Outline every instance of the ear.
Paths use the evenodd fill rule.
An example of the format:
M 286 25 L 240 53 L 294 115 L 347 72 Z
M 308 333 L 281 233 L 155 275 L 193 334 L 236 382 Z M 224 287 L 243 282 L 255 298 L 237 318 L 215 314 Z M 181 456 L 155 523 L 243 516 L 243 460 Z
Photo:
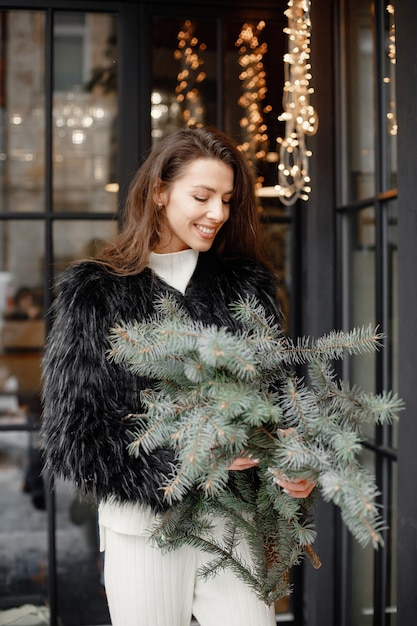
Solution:
M 160 181 L 157 187 L 154 188 L 153 195 L 153 200 L 156 206 L 162 207 L 167 205 L 168 199 L 168 195 L 166 185 L 161 181 Z

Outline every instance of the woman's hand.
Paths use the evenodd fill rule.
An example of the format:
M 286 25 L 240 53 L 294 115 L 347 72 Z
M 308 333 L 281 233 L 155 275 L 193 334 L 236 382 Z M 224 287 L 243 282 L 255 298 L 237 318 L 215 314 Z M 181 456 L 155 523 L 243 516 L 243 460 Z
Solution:
M 307 498 L 316 486 L 316 482 L 313 478 L 309 479 L 290 479 L 284 475 L 275 471 L 274 472 L 275 476 L 274 480 L 283 490 L 287 494 L 295 498 Z M 259 464 L 259 459 L 254 459 L 249 456 L 242 456 L 235 459 L 228 469 L 234 471 L 240 471 L 252 468 Z M 295 430 L 293 428 L 286 429 L 277 429 L 277 433 L 284 437 Z
M 316 485 L 316 480 L 312 479 L 302 479 L 298 480 L 289 478 L 282 474 L 275 475 L 274 481 L 283 489 L 283 491 L 292 497 L 299 498 L 304 498 L 308 497 Z M 285 437 L 296 430 L 293 428 L 288 428 L 286 429 L 277 429 L 277 434 Z
M 313 479 L 304 479 L 298 480 L 294 479 L 290 479 L 282 475 L 273 480 L 282 488 L 284 492 L 292 497 L 297 498 L 307 498 L 310 494 L 316 485 L 316 481 Z
M 259 464 L 259 459 L 253 459 L 248 456 L 244 456 L 240 457 L 237 457 L 233 462 L 228 468 L 229 470 L 236 471 L 240 471 L 252 468 Z
M 308 497 L 316 485 L 316 481 L 313 479 L 291 479 L 279 473 L 273 480 L 284 490 L 282 491 L 294 498 L 304 498 Z M 259 464 L 259 460 L 243 456 L 235 459 L 228 469 L 234 471 L 240 471 L 252 468 Z

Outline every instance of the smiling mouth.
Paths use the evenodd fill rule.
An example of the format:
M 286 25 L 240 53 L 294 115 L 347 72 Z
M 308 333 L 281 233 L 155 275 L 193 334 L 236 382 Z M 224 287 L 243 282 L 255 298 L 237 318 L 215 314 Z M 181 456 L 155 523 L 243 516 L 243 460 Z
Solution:
M 196 225 L 196 228 L 203 233 L 208 235 L 212 235 L 215 234 L 216 230 L 215 228 L 210 228 L 203 226 L 199 225 Z

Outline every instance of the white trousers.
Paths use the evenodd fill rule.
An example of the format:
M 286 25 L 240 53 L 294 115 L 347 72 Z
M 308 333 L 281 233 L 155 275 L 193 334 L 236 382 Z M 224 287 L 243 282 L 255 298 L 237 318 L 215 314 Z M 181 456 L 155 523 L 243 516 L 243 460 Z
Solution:
M 197 569 L 211 557 L 196 549 L 186 546 L 165 554 L 151 543 L 147 537 L 116 533 L 107 528 L 102 530 L 105 534 L 105 555 L 104 578 L 112 626 L 190 626 L 191 616 L 195 617 L 201 626 L 276 626 L 274 606 L 268 606 L 258 599 L 250 588 L 233 574 L 229 568 L 208 580 L 197 576 Z M 243 556 L 248 563 L 250 559 L 246 546 L 242 545 Z

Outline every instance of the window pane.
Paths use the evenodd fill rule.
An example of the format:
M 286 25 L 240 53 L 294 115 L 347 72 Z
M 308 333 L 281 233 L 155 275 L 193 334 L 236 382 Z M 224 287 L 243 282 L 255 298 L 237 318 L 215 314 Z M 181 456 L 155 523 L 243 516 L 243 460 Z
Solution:
M 346 300 L 344 325 L 349 330 L 369 325 L 376 326 L 375 295 L 375 223 L 373 206 L 358 212 L 347 215 L 342 218 L 345 237 L 346 254 L 344 258 L 344 274 L 346 281 L 344 288 L 344 296 Z M 357 385 L 365 391 L 375 392 L 376 360 L 376 353 L 371 353 L 345 358 L 345 375 L 352 385 Z M 375 429 L 373 425 L 365 425 L 364 430 L 369 437 L 373 438 Z
M 116 39 L 117 21 L 113 15 L 94 13 L 74 13 L 56 12 L 54 26 L 54 82 L 53 115 L 53 200 L 55 211 L 113 212 L 117 209 L 117 177 L 117 43 Z
M 277 76 L 277 60 L 282 61 L 284 53 L 284 40 L 281 24 L 259 20 L 222 22 L 221 38 L 217 36 L 217 26 L 214 21 L 202 20 L 154 18 L 152 34 L 152 91 L 151 114 L 152 134 L 154 142 L 176 128 L 189 124 L 219 124 L 238 142 L 253 164 L 258 174 L 259 184 L 277 185 L 277 137 L 282 135 L 282 123 L 278 122 L 278 117 L 282 112 L 282 74 Z M 222 96 L 223 120 L 218 120 L 217 110 L 218 84 L 222 81 Z M 220 74 L 216 71 L 220 50 L 222 67 Z
M 374 626 L 374 573 L 376 553 L 370 545 L 363 548 L 353 540 L 350 551 L 351 590 L 351 602 L 348 603 L 350 620 L 346 622 L 354 626 Z M 386 588 L 386 594 L 383 600 L 383 606 L 387 616 L 386 625 L 395 626 L 396 622 L 396 553 L 397 549 L 396 542 L 397 533 L 396 492 L 396 463 L 384 459 L 388 469 L 386 473 L 387 481 L 383 485 L 389 495 L 390 505 L 381 510 L 381 515 L 388 528 L 385 537 L 385 546 L 380 551 L 389 551 L 387 562 L 387 576 L 383 583 Z M 370 451 L 365 451 L 361 459 L 364 466 L 371 474 L 375 474 L 374 462 L 375 454 Z M 377 570 L 377 575 L 381 573 Z
M 352 538 L 349 552 L 350 556 L 350 570 L 353 574 L 350 581 L 351 587 L 351 600 L 348 604 L 348 609 L 350 614 L 348 623 L 355 626 L 373 626 L 373 600 L 374 578 L 374 556 L 375 552 L 371 544 L 364 548 L 356 541 Z M 374 459 L 374 453 L 365 450 L 362 455 L 361 463 L 371 474 L 375 474 Z
M 44 107 L 44 47 L 45 43 L 44 16 L 42 12 L 20 11 L 0 11 L 0 43 L 2 54 L 3 74 L 0 89 L 1 106 L 0 127 L 0 212 L 23 211 L 39 212 L 44 210 L 44 144 L 45 140 Z
M 40 362 L 45 332 L 43 317 L 43 290 L 44 249 L 43 224 L 39 222 L 15 221 L 0 222 L 0 238 L 4 252 L 0 267 L 0 394 L 8 397 L 8 401 L 15 411 L 22 411 L 39 417 L 40 409 L 39 397 L 40 387 Z
M 389 331 L 390 355 L 390 364 L 391 386 L 394 391 L 398 391 L 398 247 L 397 216 L 398 206 L 397 201 L 388 203 L 388 221 L 389 225 L 388 230 L 389 256 L 389 271 L 391 280 L 390 291 L 390 305 L 391 317 Z M 397 448 L 398 427 L 396 422 L 392 427 L 392 442 L 393 447 Z
M 151 111 L 152 137 L 154 142 L 175 129 L 188 125 L 216 125 L 216 22 L 207 20 L 174 19 L 154 18 L 152 32 L 152 93 Z
M 53 237 L 55 254 L 53 265 L 56 277 L 66 269 L 73 261 L 98 256 L 101 248 L 107 241 L 114 238 L 117 232 L 117 223 L 113 221 L 73 221 L 61 220 L 54 223 Z
M 58 480 L 55 485 L 57 538 L 58 584 L 58 615 L 64 624 L 77 626 L 104 625 L 110 624 L 110 620 L 104 588 L 103 567 L 103 553 L 99 552 L 97 517 L 97 511 L 93 504 L 81 498 L 76 488 L 71 482 Z
M 293 287 L 291 279 L 292 272 L 291 261 L 292 228 L 291 223 L 284 222 L 284 210 L 275 209 L 275 218 L 274 217 L 274 212 L 270 210 L 263 226 L 265 246 L 270 260 L 279 280 L 279 288 L 278 295 L 280 304 L 283 314 L 283 321 L 287 325 L 284 331 L 290 333 L 291 306 L 292 290 Z M 282 222 L 277 216 L 280 215 Z
M 58 589 L 58 613 L 65 624 L 75 624 L 82 626 L 93 624 L 110 624 L 103 583 L 103 556 L 99 552 L 96 508 L 90 503 L 81 498 L 75 486 L 69 482 L 57 481 L 55 487 L 57 518 L 57 560 L 59 564 Z M 60 275 L 73 261 L 98 256 L 102 245 L 116 236 L 117 226 L 116 221 L 78 220 L 56 220 L 53 227 L 53 246 L 55 253 L 53 265 L 56 282 Z
M 341 200 L 342 204 L 359 199 L 373 196 L 375 192 L 375 168 L 374 164 L 375 154 L 374 107 L 374 82 L 368 78 L 374 74 L 374 44 L 372 24 L 372 3 L 365 0 L 348 2 L 347 27 L 344 35 L 347 47 L 345 56 L 347 65 L 346 70 L 347 80 L 344 92 L 345 100 L 343 105 L 346 112 L 344 119 L 344 132 L 347 142 L 345 153 L 346 159 L 344 166 L 343 178 L 345 182 L 345 196 Z
M 40 416 L 41 360 L 45 332 L 43 314 L 42 274 L 44 257 L 43 223 L 36 221 L 13 220 L 0 223 L 0 248 L 2 252 L 0 260 L 0 427 L 38 429 Z M 46 604 L 46 583 L 47 539 L 44 486 L 41 476 L 41 456 L 37 431 L 0 432 L 0 486 L 2 502 L 2 522 L 0 532 L 0 608 L 5 609 L 30 602 L 41 606 Z
M 43 482 L 40 477 L 37 434 L 22 431 L 10 432 L 0 431 L 0 486 L 2 506 L 0 536 L 0 607 L 1 611 L 33 603 L 46 611 L 47 597 L 47 520 L 44 504 Z M 7 417 L 1 411 L 0 424 L 8 423 L 15 426 L 21 423 L 20 415 L 16 413 Z
M 397 487 L 397 464 L 392 462 L 392 473 L 391 477 L 392 487 L 392 505 L 391 514 L 389 522 L 390 528 L 390 542 L 391 553 L 389 561 L 390 570 L 388 574 L 389 575 L 387 603 L 386 610 L 389 612 L 390 616 L 389 626 L 397 626 L 397 566 L 397 543 L 398 529 L 397 520 L 398 516 L 397 505 L 398 492 Z
M 352 215 L 348 218 L 350 222 L 349 263 L 349 273 L 350 277 L 349 284 L 350 303 L 349 307 L 350 317 L 349 323 L 350 327 L 357 327 L 371 324 L 376 326 L 375 313 L 375 222 L 373 206 Z M 352 376 L 352 383 L 358 384 L 363 388 L 369 391 L 375 391 L 374 376 L 374 370 L 375 354 L 370 354 L 353 359 Z

